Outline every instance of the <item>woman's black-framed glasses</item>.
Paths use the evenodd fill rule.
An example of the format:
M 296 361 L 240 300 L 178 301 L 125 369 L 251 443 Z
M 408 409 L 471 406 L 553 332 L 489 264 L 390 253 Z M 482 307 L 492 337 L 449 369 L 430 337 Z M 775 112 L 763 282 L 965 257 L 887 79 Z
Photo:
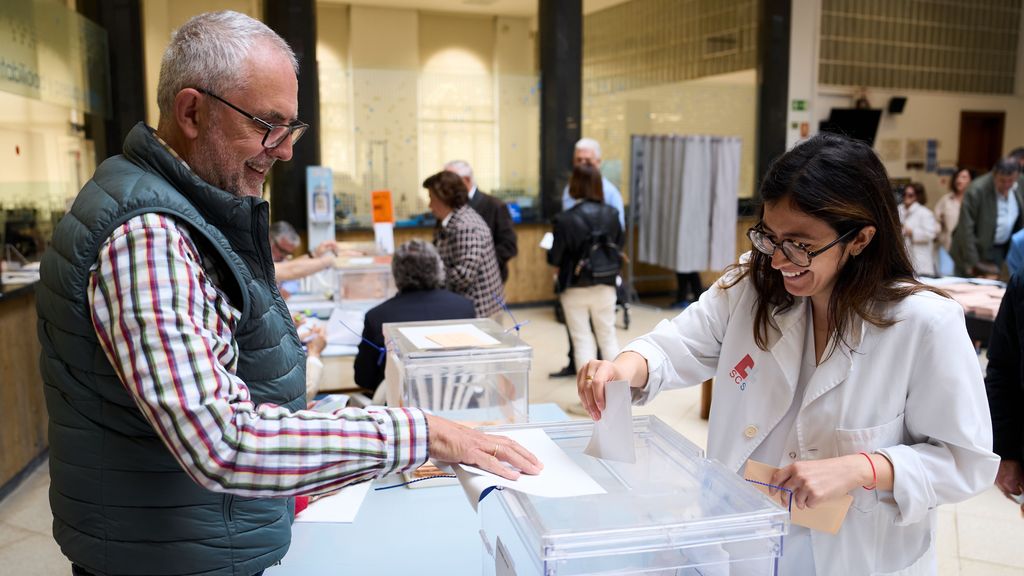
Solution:
M 207 90 L 200 88 L 195 89 L 201 93 L 212 97 L 258 124 L 266 130 L 262 140 L 262 146 L 267 149 L 273 149 L 280 145 L 285 139 L 290 137 L 290 142 L 294 145 L 310 126 L 297 120 L 287 124 L 274 124 L 266 121 L 244 110 L 221 97 Z
M 810 251 L 806 245 L 788 240 L 784 240 L 780 243 L 776 243 L 762 230 L 755 226 L 748 230 L 747 235 L 755 249 L 767 256 L 772 256 L 777 248 L 781 249 L 786 258 L 793 264 L 804 268 L 809 267 L 813 258 L 823 253 L 859 231 L 859 227 L 851 229 L 820 249 Z

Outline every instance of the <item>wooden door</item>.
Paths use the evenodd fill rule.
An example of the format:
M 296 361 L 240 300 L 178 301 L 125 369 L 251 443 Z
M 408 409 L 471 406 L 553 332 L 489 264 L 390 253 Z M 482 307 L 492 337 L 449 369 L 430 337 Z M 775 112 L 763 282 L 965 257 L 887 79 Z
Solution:
M 1002 154 L 1005 117 L 1005 112 L 962 111 L 961 115 L 958 160 L 958 167 L 970 169 L 976 176 L 989 172 Z

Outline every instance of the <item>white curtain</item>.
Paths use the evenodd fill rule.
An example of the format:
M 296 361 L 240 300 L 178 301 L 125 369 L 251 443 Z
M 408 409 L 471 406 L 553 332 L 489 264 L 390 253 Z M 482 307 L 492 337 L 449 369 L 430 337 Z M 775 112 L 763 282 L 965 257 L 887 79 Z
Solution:
M 720 270 L 735 260 L 735 238 L 739 174 L 740 142 L 739 138 L 710 136 L 632 136 L 632 184 L 639 220 L 637 257 L 640 261 L 657 265 L 679 272 Z

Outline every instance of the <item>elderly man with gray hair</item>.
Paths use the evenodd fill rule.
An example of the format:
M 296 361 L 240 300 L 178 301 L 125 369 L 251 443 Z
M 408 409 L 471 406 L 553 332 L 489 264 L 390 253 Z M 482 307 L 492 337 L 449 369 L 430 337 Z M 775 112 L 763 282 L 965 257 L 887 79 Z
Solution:
M 295 255 L 301 243 L 301 237 L 290 223 L 282 220 L 273 222 L 270 227 L 269 238 L 272 258 L 274 263 L 276 281 L 283 297 L 287 299 L 291 294 L 299 289 L 299 280 L 334 266 L 337 255 L 337 243 L 332 240 L 323 242 L 307 254 Z
M 601 145 L 595 140 L 590 138 L 582 138 L 575 143 L 573 158 L 573 168 L 588 165 L 600 169 L 602 161 Z M 602 183 L 604 194 L 604 203 L 616 209 L 619 216 L 620 226 L 625 230 L 624 202 L 621 193 L 615 185 L 606 178 L 602 177 Z M 563 190 L 562 201 L 562 211 L 569 211 L 578 201 L 570 197 L 568 183 Z
M 473 301 L 445 289 L 445 269 L 437 250 L 431 243 L 416 239 L 403 244 L 397 248 L 392 261 L 392 271 L 399 293 L 366 313 L 362 338 L 354 364 L 355 381 L 361 387 L 368 390 L 376 390 L 384 378 L 385 357 L 379 352 L 385 344 L 381 326 L 387 322 L 402 322 L 475 318 Z
M 290 496 L 331 492 L 345 485 L 419 467 L 429 459 L 470 462 L 507 478 L 541 470 L 535 457 L 509 438 L 473 431 L 415 408 L 361 410 L 353 407 L 325 414 L 306 410 L 305 355 L 285 303 L 276 289 L 269 240 L 269 205 L 262 197 L 264 180 L 275 161 L 288 161 L 307 125 L 298 120 L 297 58 L 285 41 L 263 23 L 234 11 L 196 15 L 173 34 L 161 64 L 158 87 L 159 123 L 155 130 L 140 122 L 126 136 L 121 154 L 103 161 L 57 226 L 43 260 L 36 292 L 42 369 L 50 427 L 50 499 L 54 537 L 77 575 L 169 574 L 255 576 L 281 560 L 290 546 L 293 511 Z
M 1020 165 L 1017 158 L 1010 156 L 998 161 L 990 172 L 972 181 L 963 196 L 958 223 L 953 232 L 950 253 L 954 263 L 954 273 L 959 276 L 999 276 L 1003 263 L 1006 258 L 1013 233 L 1024 228 L 1024 195 L 1021 190 L 1020 175 Z

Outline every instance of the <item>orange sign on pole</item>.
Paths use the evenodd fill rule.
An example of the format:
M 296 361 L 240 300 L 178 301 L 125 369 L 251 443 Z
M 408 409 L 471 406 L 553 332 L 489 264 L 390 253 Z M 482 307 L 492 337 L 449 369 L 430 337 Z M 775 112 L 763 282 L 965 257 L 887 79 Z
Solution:
M 394 223 L 394 212 L 391 192 L 388 190 L 378 190 L 372 192 L 372 215 L 374 223 Z

